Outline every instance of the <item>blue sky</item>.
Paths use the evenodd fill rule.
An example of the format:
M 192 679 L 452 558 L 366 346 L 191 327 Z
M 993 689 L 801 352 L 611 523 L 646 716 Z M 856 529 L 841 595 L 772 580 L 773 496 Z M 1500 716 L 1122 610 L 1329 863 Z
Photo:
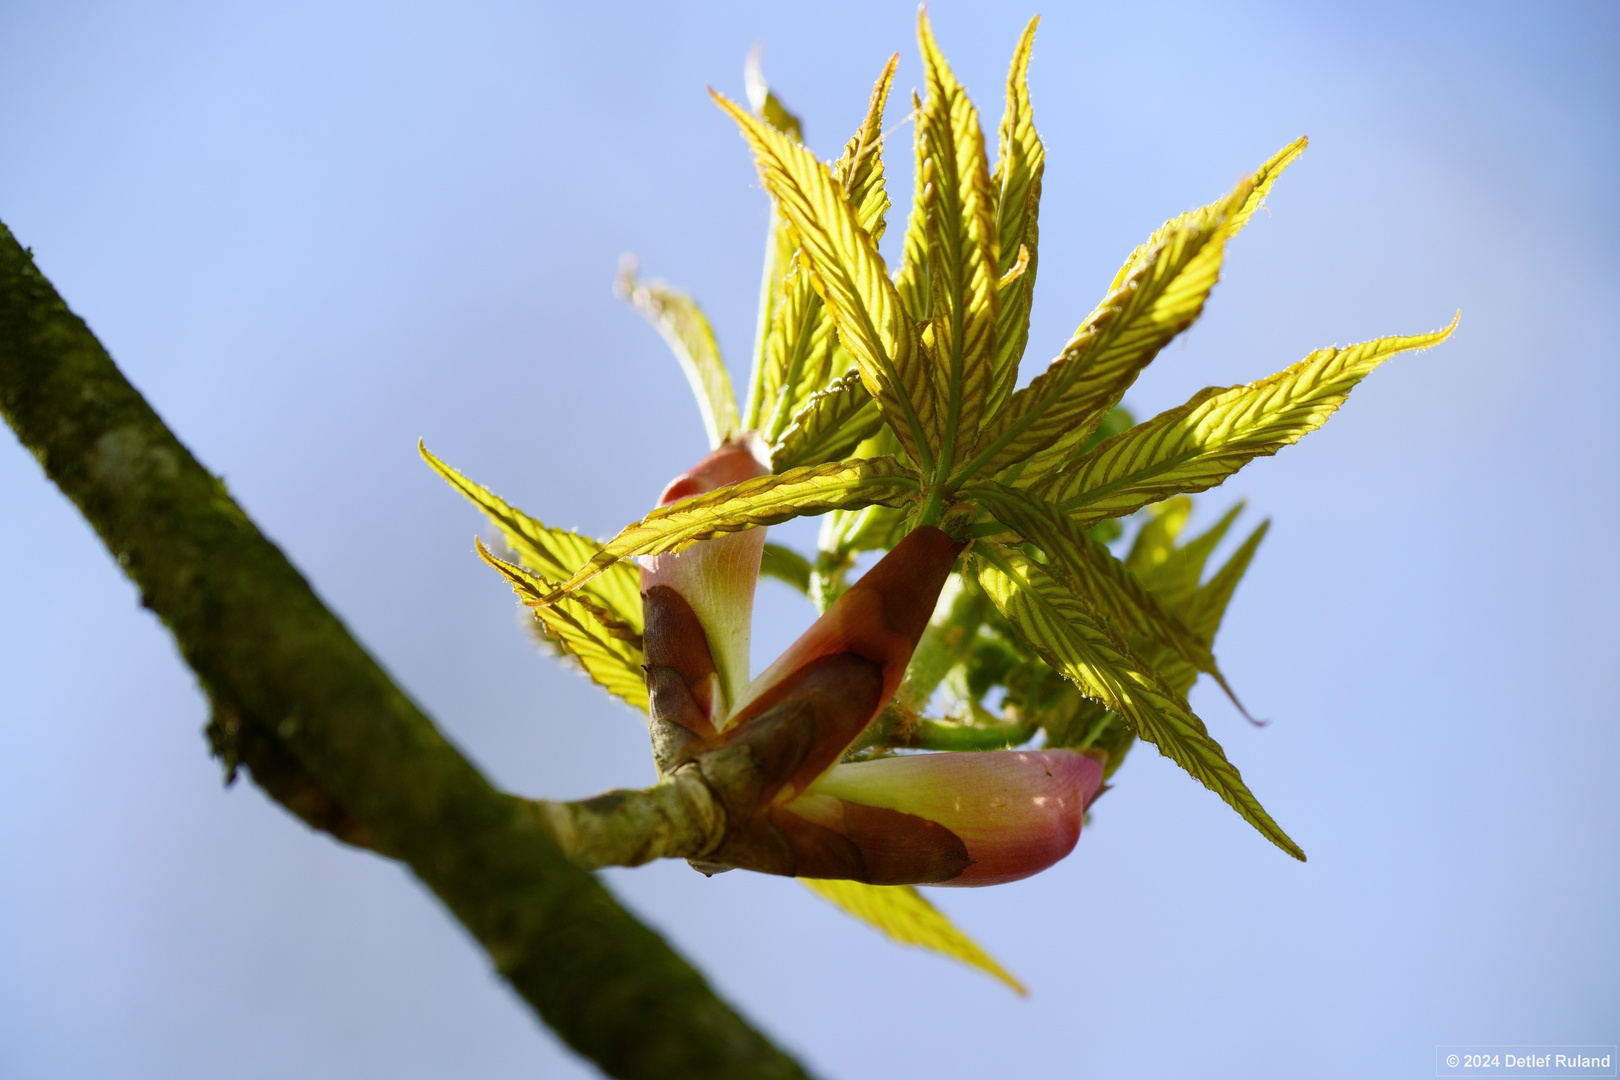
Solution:
M 722 992 L 824 1076 L 1431 1076 L 1435 1043 L 1620 1042 L 1620 709 L 1615 706 L 1617 374 L 1620 17 L 1612 4 L 1046 6 L 1030 82 L 1048 152 L 1031 373 L 1093 304 L 1127 252 L 1165 218 L 1210 200 L 1299 133 L 1313 141 L 1238 242 L 1204 317 L 1126 397 L 1140 417 L 1203 387 L 1260 378 L 1319 347 L 1463 322 L 1452 343 L 1381 368 L 1324 430 L 1199 500 L 1206 521 L 1240 497 L 1274 525 L 1216 643 L 1225 669 L 1269 728 L 1253 730 L 1207 685 L 1193 699 L 1255 791 L 1312 858 L 1297 866 L 1151 749 L 1132 755 L 1071 859 L 1027 883 L 941 895 L 938 902 L 1033 988 L 1027 1002 L 950 962 L 889 945 L 790 882 L 667 865 L 606 874 L 615 891 L 709 973 Z M 479 519 L 416 459 L 415 439 L 540 518 L 605 535 L 639 514 L 703 448 L 702 423 L 662 342 L 609 292 L 621 252 L 701 299 L 740 382 L 751 337 L 767 203 L 739 138 L 703 93 L 706 82 L 737 96 L 751 43 L 823 157 L 848 137 L 883 60 L 898 48 L 902 88 L 921 83 L 908 5 L 9 4 L 0 9 L 0 214 L 156 407 L 444 729 L 504 786 L 570 798 L 653 778 L 637 718 L 531 649 L 506 588 L 471 553 Z M 437 903 L 396 867 L 314 835 L 244 782 L 226 791 L 200 737 L 205 705 L 169 640 L 76 513 L 9 437 L 0 455 L 0 1074 L 26 1076 L 592 1076 L 528 1015 Z M 931 9 L 946 54 L 994 124 L 1007 60 L 1028 11 L 942 2 Z M 772 582 L 761 586 L 756 667 L 795 634 L 809 610 Z M 903 131 L 890 148 L 891 189 L 903 204 L 911 170 Z

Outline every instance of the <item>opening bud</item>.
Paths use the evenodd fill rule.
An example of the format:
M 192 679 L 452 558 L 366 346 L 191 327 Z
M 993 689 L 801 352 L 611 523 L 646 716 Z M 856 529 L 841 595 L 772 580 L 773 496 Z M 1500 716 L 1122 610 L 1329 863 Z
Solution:
M 810 838 L 814 831 L 835 834 L 860 853 L 867 880 L 875 884 L 991 885 L 1017 880 L 1042 871 L 1070 853 L 1079 838 L 1084 809 L 1102 786 L 1103 770 L 1097 761 L 1071 749 L 1040 751 L 957 752 L 902 756 L 836 766 L 812 784 L 805 795 L 778 809 L 777 821 L 791 815 L 811 827 L 790 824 L 783 831 L 807 836 L 805 847 L 823 850 L 837 846 L 825 837 Z M 940 875 L 893 881 L 893 870 L 909 870 Z M 851 877 L 845 873 L 819 874 L 801 871 L 801 876 Z
M 766 534 L 765 528 L 755 528 L 699 542 L 683 551 L 641 558 L 641 587 L 646 623 L 645 636 L 650 689 L 656 694 L 653 668 L 668 668 L 684 680 L 702 721 L 688 715 L 704 735 L 722 729 L 748 683 L 752 608 Z M 668 484 L 657 503 L 661 506 L 767 473 L 753 446 L 758 437 L 750 434 L 728 442 Z

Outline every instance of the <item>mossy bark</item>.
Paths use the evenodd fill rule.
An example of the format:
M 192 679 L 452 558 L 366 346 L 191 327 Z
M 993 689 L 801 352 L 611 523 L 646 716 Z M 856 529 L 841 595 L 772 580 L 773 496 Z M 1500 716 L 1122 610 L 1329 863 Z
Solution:
M 536 805 L 498 791 L 457 751 L 346 630 L 277 547 L 256 528 L 218 479 L 199 464 L 122 375 L 83 321 L 73 314 L 5 227 L 0 224 L 0 412 L 56 484 L 75 503 L 172 634 L 213 706 L 209 738 L 229 767 L 241 763 L 268 793 L 313 826 L 406 863 L 485 947 L 498 970 L 568 1044 L 615 1077 L 800 1078 L 801 1068 L 745 1023 L 663 939 L 623 910 L 593 876 L 565 856 Z

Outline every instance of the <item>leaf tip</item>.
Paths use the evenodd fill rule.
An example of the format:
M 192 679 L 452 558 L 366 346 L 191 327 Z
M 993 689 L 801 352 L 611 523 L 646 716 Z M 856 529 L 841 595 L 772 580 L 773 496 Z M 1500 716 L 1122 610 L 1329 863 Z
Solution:
M 750 48 L 746 56 L 744 68 L 745 92 L 750 105 L 757 113 L 763 111 L 770 90 L 763 73 L 761 60 L 765 45 L 764 40 L 758 40 Z
M 926 3 L 919 3 L 917 11 L 917 29 L 920 45 L 925 56 L 931 51 L 937 51 L 937 45 L 935 41 Z
M 481 558 L 493 565 L 504 561 L 495 556 L 484 542 L 481 536 L 475 535 L 474 539 L 475 543 L 475 549 Z
M 622 300 L 630 300 L 636 288 L 639 270 L 639 259 L 633 252 L 624 252 L 619 258 L 613 286 L 614 295 Z
M 711 85 L 706 85 L 706 89 L 712 99 L 720 109 L 728 114 L 743 130 L 745 137 L 753 136 L 756 125 L 763 123 L 750 112 Z
M 434 454 L 426 447 L 424 438 L 419 437 L 417 449 L 420 457 L 425 462 L 437 473 L 454 484 L 451 479 L 449 466 Z

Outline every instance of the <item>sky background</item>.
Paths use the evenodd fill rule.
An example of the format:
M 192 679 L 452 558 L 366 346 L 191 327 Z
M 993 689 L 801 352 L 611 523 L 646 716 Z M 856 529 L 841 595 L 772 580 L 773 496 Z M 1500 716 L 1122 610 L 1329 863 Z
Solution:
M 1620 1042 L 1620 710 L 1616 704 L 1616 317 L 1620 312 L 1620 5 L 1046 4 L 1030 77 L 1047 154 L 1039 283 L 1026 377 L 1054 353 L 1135 245 L 1165 218 L 1213 199 L 1296 135 L 1313 140 L 1231 252 L 1206 314 L 1127 395 L 1139 417 L 1181 402 L 1199 387 L 1261 378 L 1321 346 L 1433 329 L 1464 313 L 1452 342 L 1380 368 L 1327 428 L 1199 499 L 1198 522 L 1247 497 L 1246 523 L 1274 522 L 1216 643 L 1225 670 L 1268 728 L 1252 729 L 1205 683 L 1193 700 L 1269 810 L 1311 855 L 1297 865 L 1151 748 L 1132 754 L 1071 858 L 1028 882 L 930 895 L 1033 989 L 1028 1001 L 949 961 L 892 945 L 790 882 L 734 872 L 708 881 L 678 862 L 603 875 L 621 900 L 668 935 L 745 1013 L 824 1077 L 1430 1077 L 1436 1043 Z M 825 158 L 855 129 L 877 70 L 900 49 L 899 87 L 920 85 L 910 4 L 0 4 L 0 215 L 156 408 L 444 730 L 501 784 L 523 794 L 573 798 L 654 778 L 638 718 L 530 646 L 508 589 L 471 551 L 482 520 L 417 460 L 416 440 L 546 522 L 610 534 L 705 450 L 698 414 L 664 345 L 609 289 L 623 251 L 705 304 L 739 385 L 748 359 L 767 204 L 740 138 L 704 95 L 705 82 L 740 97 L 744 53 L 763 40 L 767 72 Z M 170 641 L 75 511 L 8 436 L 0 439 L 0 1074 L 9 1077 L 579 1077 L 595 1075 L 536 1022 L 438 903 L 397 866 L 312 833 L 245 782 L 226 790 L 201 736 L 205 704 Z M 940 1 L 932 9 L 940 42 L 992 126 L 1025 8 Z M 802 600 L 762 583 L 756 669 L 810 619 Z M 888 154 L 899 218 L 911 186 L 908 129 Z

